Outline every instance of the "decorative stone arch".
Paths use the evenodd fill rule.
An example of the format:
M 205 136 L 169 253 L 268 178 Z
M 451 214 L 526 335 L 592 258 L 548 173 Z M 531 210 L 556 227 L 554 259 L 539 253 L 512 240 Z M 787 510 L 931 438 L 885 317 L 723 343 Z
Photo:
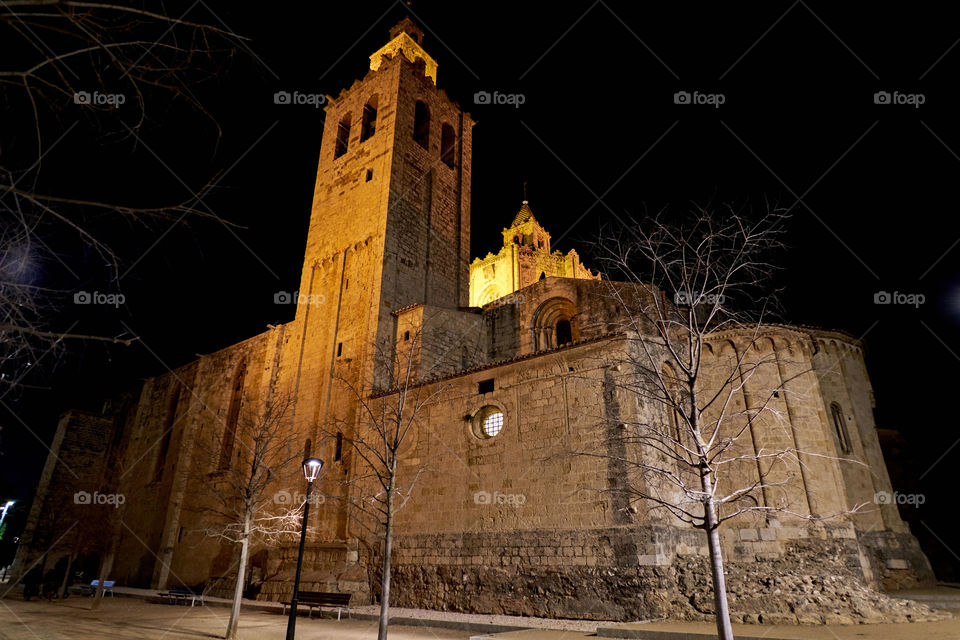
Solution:
M 534 351 L 556 348 L 579 339 L 580 335 L 577 309 L 571 300 L 561 297 L 554 297 L 542 303 L 535 313 L 531 327 Z
M 755 346 L 760 353 L 772 352 L 776 352 L 776 343 L 773 337 L 767 336 L 756 339 Z
M 722 356 L 728 353 L 736 357 L 738 352 L 735 343 L 731 340 L 723 340 L 718 346 L 717 353 Z
M 497 288 L 495 284 L 490 284 L 482 292 L 478 299 L 478 306 L 482 307 L 497 299 L 499 297 Z

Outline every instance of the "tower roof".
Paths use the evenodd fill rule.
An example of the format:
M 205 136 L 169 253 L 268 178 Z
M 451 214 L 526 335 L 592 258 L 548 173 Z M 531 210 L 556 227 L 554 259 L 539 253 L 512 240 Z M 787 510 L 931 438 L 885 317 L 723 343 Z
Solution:
M 409 17 L 405 17 L 390 29 L 390 38 L 393 39 L 402 33 L 406 33 L 415 40 L 418 44 L 423 45 L 423 32 Z
M 536 222 L 527 200 L 523 200 L 522 205 L 515 217 L 511 226 L 512 228 L 532 220 Z
M 422 59 L 425 66 L 425 73 L 436 85 L 437 63 L 422 47 L 423 33 L 417 25 L 407 17 L 396 24 L 390 31 L 391 40 L 377 51 L 370 56 L 370 70 L 378 70 L 384 57 L 392 58 L 399 53 L 412 63 Z

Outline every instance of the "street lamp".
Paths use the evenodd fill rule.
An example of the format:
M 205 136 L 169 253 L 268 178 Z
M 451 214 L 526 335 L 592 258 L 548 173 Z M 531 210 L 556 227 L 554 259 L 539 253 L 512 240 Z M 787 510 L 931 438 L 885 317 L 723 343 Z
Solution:
M 290 612 L 286 634 L 286 640 L 294 640 L 297 610 L 298 594 L 305 543 L 312 485 L 318 476 L 324 463 L 321 459 L 310 457 L 303 460 L 303 467 L 304 475 L 308 483 L 302 523 L 301 535 L 292 596 L 290 603 Z
M 8 510 L 15 504 L 15 501 L 9 499 L 0 509 L 0 538 L 3 532 L 2 527 L 3 522 L 7 515 Z

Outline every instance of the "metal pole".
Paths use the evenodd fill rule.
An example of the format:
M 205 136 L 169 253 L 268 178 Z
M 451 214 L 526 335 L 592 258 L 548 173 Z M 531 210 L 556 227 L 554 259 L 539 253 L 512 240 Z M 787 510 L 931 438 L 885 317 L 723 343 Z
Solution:
M 286 634 L 286 640 L 295 640 L 295 632 L 299 584 L 304 551 L 311 492 L 313 481 L 308 481 L 307 495 L 305 503 L 298 557 L 292 597 L 290 603 L 290 612 Z

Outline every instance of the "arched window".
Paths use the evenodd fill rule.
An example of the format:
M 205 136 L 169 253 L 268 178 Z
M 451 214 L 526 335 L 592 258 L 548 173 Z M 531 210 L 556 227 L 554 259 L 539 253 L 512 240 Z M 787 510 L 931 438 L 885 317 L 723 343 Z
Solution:
M 348 149 L 351 121 L 351 114 L 347 113 L 340 121 L 337 128 L 335 146 L 334 158 L 338 158 L 344 155 Z
M 363 108 L 361 128 L 360 141 L 362 142 L 373 136 L 376 130 L 376 126 L 378 105 L 378 98 L 374 94 Z
M 168 410 L 168 414 L 165 426 L 165 430 L 161 438 L 161 442 L 157 461 L 154 474 L 154 481 L 160 481 L 162 478 L 173 432 L 181 388 L 178 384 L 172 395 Z
M 304 446 L 304 456 L 303 454 L 304 459 L 311 457 L 312 445 L 312 438 L 306 438 Z
M 343 452 L 343 433 L 338 431 L 336 435 L 335 446 L 335 450 L 334 461 L 341 461 Z
M 572 302 L 566 298 L 556 297 L 546 301 L 536 310 L 531 328 L 533 332 L 533 347 L 535 351 L 554 348 L 580 339 L 576 308 Z
M 455 149 L 456 135 L 452 126 L 448 124 L 444 123 L 441 130 L 441 159 L 449 168 L 454 168 L 455 164 Z
M 842 452 L 848 454 L 852 452 L 849 435 L 846 425 L 842 409 L 838 403 L 831 403 L 831 410 L 832 418 L 835 430 L 840 446 Z
M 242 362 L 238 367 L 236 372 L 222 441 L 220 458 L 218 467 L 222 470 L 230 468 L 235 441 L 239 415 L 243 392 L 246 370 L 246 363 Z
M 427 105 L 421 101 L 417 101 L 415 107 L 413 137 L 415 142 L 425 149 L 429 149 L 430 114 Z
M 569 319 L 560 319 L 556 325 L 556 343 L 558 347 L 568 343 L 573 342 L 572 331 L 571 325 Z
M 541 272 L 539 277 L 538 280 L 544 280 L 546 276 L 545 277 L 545 272 Z

